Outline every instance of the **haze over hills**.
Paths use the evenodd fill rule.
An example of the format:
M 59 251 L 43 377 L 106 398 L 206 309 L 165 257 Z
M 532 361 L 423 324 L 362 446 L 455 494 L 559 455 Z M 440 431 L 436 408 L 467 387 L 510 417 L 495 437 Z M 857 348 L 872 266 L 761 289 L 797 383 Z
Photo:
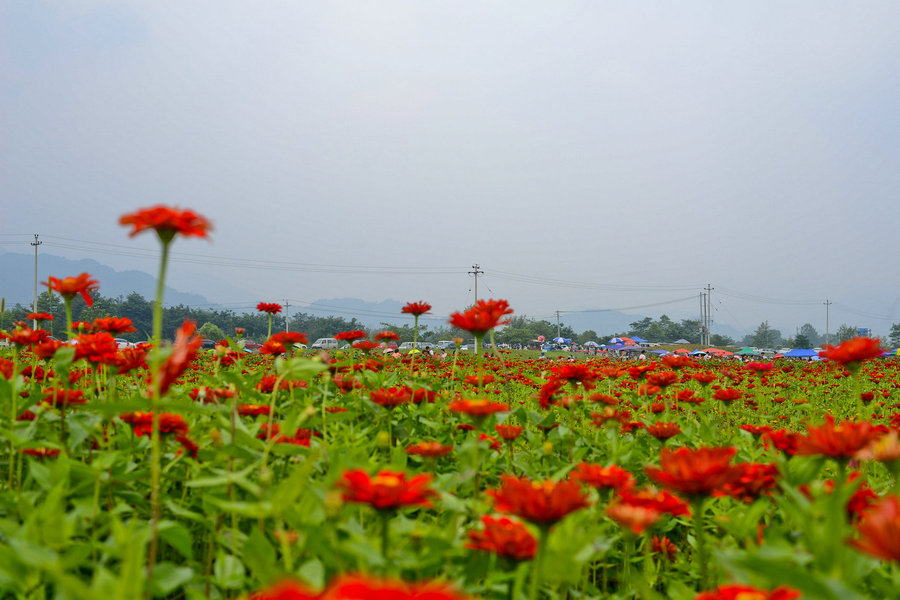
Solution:
M 117 297 L 136 292 L 149 299 L 155 296 L 156 280 L 154 276 L 139 270 L 118 271 L 92 259 L 73 260 L 48 254 L 40 254 L 38 262 L 38 281 L 46 281 L 49 275 L 60 276 L 87 272 L 100 282 L 100 294 Z M 366 327 L 375 328 L 384 323 L 396 323 L 413 322 L 413 317 L 400 313 L 405 301 L 393 300 L 369 301 L 357 298 L 318 299 L 307 305 L 289 305 L 290 314 L 302 312 L 316 316 L 338 316 L 348 319 L 355 318 Z M 203 277 L 204 289 L 209 289 L 208 295 L 188 293 L 166 285 L 165 304 L 215 309 L 229 309 L 238 313 L 253 310 L 257 299 L 244 290 L 211 276 Z M 9 307 L 18 303 L 29 306 L 33 297 L 34 255 L 7 252 L 0 254 L 0 293 Z M 563 313 L 559 321 L 579 332 L 594 330 L 600 336 L 627 331 L 630 323 L 638 321 L 645 316 L 659 317 L 662 313 L 629 314 L 619 311 L 586 311 Z M 448 315 L 422 315 L 419 322 L 433 329 L 447 324 Z M 739 339 L 746 333 L 729 326 L 713 324 L 713 332 Z M 664 313 L 677 321 L 695 316 L 673 312 Z M 216 298 L 227 297 L 229 302 L 217 303 Z M 198 283 L 192 279 L 192 287 L 196 288 Z

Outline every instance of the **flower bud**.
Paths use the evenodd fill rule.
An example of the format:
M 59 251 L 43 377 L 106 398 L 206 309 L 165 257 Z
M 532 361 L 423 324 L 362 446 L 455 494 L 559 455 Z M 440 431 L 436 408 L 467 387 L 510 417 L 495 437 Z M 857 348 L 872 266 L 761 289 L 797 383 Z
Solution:
M 385 431 L 380 431 L 377 436 L 376 443 L 379 448 L 390 448 L 391 442 L 390 435 Z
M 553 452 L 553 443 L 548 441 L 543 443 L 542 450 L 544 455 L 547 456 L 551 455 Z

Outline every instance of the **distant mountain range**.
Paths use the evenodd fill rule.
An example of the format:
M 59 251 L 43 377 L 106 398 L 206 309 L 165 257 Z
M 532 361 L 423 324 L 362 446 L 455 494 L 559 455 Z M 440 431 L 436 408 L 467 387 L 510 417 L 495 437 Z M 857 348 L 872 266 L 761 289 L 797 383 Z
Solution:
M 144 272 L 135 270 L 118 271 L 91 259 L 74 260 L 42 253 L 38 261 L 38 281 L 46 281 L 49 275 L 77 274 L 87 272 L 100 282 L 100 294 L 111 297 L 126 296 L 135 291 L 150 300 L 156 292 L 156 277 Z M 355 298 L 319 299 L 307 306 L 289 307 L 291 314 L 302 312 L 318 316 L 336 316 L 348 319 L 355 318 L 368 328 L 375 328 L 384 323 L 400 323 L 412 320 L 400 314 L 404 302 L 391 299 L 373 302 Z M 19 303 L 28 306 L 33 300 L 34 271 L 33 254 L 0 253 L 0 297 L 5 298 L 8 307 Z M 657 319 L 661 314 L 634 315 L 616 311 L 587 311 L 562 314 L 561 323 L 570 326 L 577 332 L 592 330 L 602 336 L 628 331 L 630 323 L 641 320 L 646 315 Z M 202 295 L 182 292 L 167 285 L 165 295 L 165 304 L 199 306 L 215 309 L 225 308 Z M 728 326 L 713 324 L 713 332 L 739 339 L 747 333 Z M 447 316 L 424 315 L 419 322 L 435 328 L 446 324 Z M 214 286 L 216 290 L 228 289 L 230 298 L 241 292 L 229 290 L 227 283 L 222 282 Z M 674 321 L 691 317 L 675 313 L 667 313 Z
M 92 259 L 73 260 L 47 254 L 40 254 L 38 260 L 38 294 L 47 289 L 39 283 L 48 280 L 49 276 L 59 277 L 79 274 L 83 272 L 90 273 L 100 284 L 99 292 L 106 297 L 127 296 L 134 291 L 151 300 L 156 294 L 156 278 L 144 272 L 134 270 L 117 271 Z M 0 254 L 0 297 L 5 298 L 8 307 L 19 303 L 27 306 L 32 304 L 34 293 L 34 255 L 7 253 Z M 209 300 L 198 294 L 183 293 L 166 285 L 164 301 L 166 305 L 200 305 L 209 304 Z

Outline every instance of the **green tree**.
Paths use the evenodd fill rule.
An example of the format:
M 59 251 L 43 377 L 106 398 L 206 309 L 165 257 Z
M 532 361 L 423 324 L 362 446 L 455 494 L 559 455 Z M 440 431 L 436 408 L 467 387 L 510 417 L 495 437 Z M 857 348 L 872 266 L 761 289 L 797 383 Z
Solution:
M 577 337 L 577 341 L 579 344 L 583 344 L 589 341 L 598 341 L 598 334 L 593 330 L 586 330 Z
M 839 343 L 853 338 L 858 335 L 858 328 L 856 327 L 845 324 L 842 324 L 835 333 L 834 336 L 833 343 Z
M 711 345 L 718 347 L 727 346 L 734 346 L 735 340 L 729 336 L 720 334 L 712 334 L 710 337 L 710 341 Z
M 806 323 L 800 327 L 799 334 L 805 337 L 808 341 L 809 345 L 802 347 L 807 348 L 811 348 L 820 345 L 823 341 L 823 336 L 820 335 L 812 324 Z
M 812 348 L 813 345 L 808 337 L 802 333 L 798 333 L 789 345 L 794 348 L 807 349 Z
M 892 346 L 896 347 L 900 346 L 900 323 L 894 323 L 891 328 L 889 336 L 889 340 Z
M 753 345 L 759 348 L 772 348 L 778 344 L 781 340 L 781 332 L 770 327 L 768 321 L 763 321 L 759 326 L 751 337 Z
M 199 335 L 204 339 L 216 341 L 222 340 L 226 337 L 225 334 L 219 326 L 210 322 L 205 322 L 199 329 L 197 333 Z

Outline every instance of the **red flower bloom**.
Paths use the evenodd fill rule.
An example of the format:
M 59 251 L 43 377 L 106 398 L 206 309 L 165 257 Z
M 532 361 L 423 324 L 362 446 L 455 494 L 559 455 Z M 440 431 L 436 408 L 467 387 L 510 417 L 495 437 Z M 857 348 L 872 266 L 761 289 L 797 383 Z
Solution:
M 663 389 L 678 382 L 679 378 L 678 374 L 673 371 L 659 371 L 646 374 L 646 380 L 648 384 L 659 387 Z
M 832 415 L 826 415 L 824 424 L 817 427 L 809 426 L 807 436 L 799 439 L 796 454 L 801 455 L 822 455 L 834 458 L 851 458 L 859 451 L 878 439 L 884 432 L 867 421 L 859 422 L 843 421 L 836 427 Z
M 136 368 L 148 368 L 146 361 L 147 348 L 140 346 L 137 347 L 122 349 L 118 356 L 117 365 L 118 367 L 117 374 L 123 374 Z
M 18 346 L 34 346 L 42 343 L 48 338 L 49 334 L 46 330 L 40 329 L 35 330 L 26 327 L 22 328 L 18 328 L 4 335 L 9 342 Z
M 382 346 L 379 343 L 367 340 L 363 340 L 358 342 L 354 342 L 352 345 L 353 348 L 367 353 Z
M 402 404 L 410 401 L 412 396 L 412 389 L 405 387 L 378 388 L 370 391 L 370 400 L 374 403 L 388 409 L 392 409 Z
M 503 517 L 496 519 L 490 516 L 483 516 L 481 520 L 484 526 L 482 531 L 468 531 L 469 542 L 465 544 L 467 548 L 492 552 L 500 556 L 508 557 L 519 561 L 532 559 L 536 553 L 537 545 L 537 540 L 522 523 Z
M 407 446 L 406 451 L 408 454 L 421 456 L 431 458 L 443 456 L 453 451 L 453 445 L 445 445 L 435 441 L 429 442 L 421 442 L 417 444 Z
M 266 405 L 244 404 L 238 404 L 237 411 L 240 416 L 253 416 L 266 415 L 270 413 L 270 406 Z
M 702 372 L 700 373 L 693 373 L 690 377 L 702 385 L 705 386 L 709 384 L 716 379 L 716 375 L 710 372 Z
M 82 390 L 68 390 L 60 388 L 51 388 L 43 390 L 44 398 L 43 396 L 42 401 L 57 407 L 62 405 L 83 404 L 87 403 Z
M 256 308 L 258 311 L 268 313 L 274 315 L 280 313 L 282 310 L 282 305 L 274 303 L 259 302 Z
M 779 472 L 775 464 L 750 463 L 739 463 L 734 466 L 740 474 L 734 481 L 724 484 L 721 490 L 714 492 L 714 496 L 730 496 L 747 503 L 751 503 L 762 495 L 769 495 L 778 487 Z
M 112 364 L 116 364 L 119 357 L 117 344 L 114 338 L 107 332 L 94 333 L 82 334 L 76 337 L 75 355 L 75 359 L 85 359 L 92 363 Z
M 668 537 L 664 536 L 660 538 L 659 536 L 653 536 L 651 544 L 651 552 L 655 554 L 663 554 L 670 561 L 674 559 L 678 552 L 678 549 L 672 541 Z
M 54 449 L 43 447 L 39 448 L 27 448 L 22 450 L 22 453 L 28 455 L 40 458 L 55 457 L 59 455 L 61 451 L 60 449 Z
M 779 450 L 790 455 L 795 455 L 802 436 L 799 434 L 782 429 L 778 430 L 769 431 L 763 434 L 763 438 L 764 442 L 771 441 L 774 446 Z
M 499 453 L 502 446 L 501 442 L 495 438 L 484 433 L 481 433 L 479 437 L 479 442 L 488 442 L 491 449 L 495 450 Z
M 851 370 L 855 370 L 863 361 L 883 355 L 879 340 L 866 337 L 857 337 L 852 339 L 844 341 L 838 346 L 825 345 L 824 350 L 819 352 L 819 356 L 833 361 Z
M 406 473 L 382 470 L 374 477 L 370 477 L 366 472 L 360 469 L 345 471 L 336 486 L 344 490 L 342 496 L 344 501 L 369 504 L 379 510 L 397 509 L 407 506 L 418 506 L 431 507 L 431 498 L 436 497 L 437 493 L 428 487 L 432 476 L 425 474 L 416 475 L 407 480 Z
M 160 369 L 158 382 L 160 395 L 164 394 L 169 388 L 180 376 L 195 357 L 203 341 L 201 337 L 193 335 L 196 330 L 196 323 L 186 319 L 183 324 L 176 332 L 176 339 L 171 353 Z
M 592 389 L 597 378 L 598 374 L 592 371 L 592 369 L 586 365 L 578 363 L 564 363 L 553 368 L 554 379 L 563 380 L 574 386 L 576 383 L 580 383 L 586 390 Z
M 492 414 L 499 412 L 507 412 L 510 410 L 509 405 L 502 403 L 495 402 L 485 399 L 462 399 L 452 401 L 447 408 L 452 412 L 463 413 L 476 418 L 484 418 Z
M 506 300 L 479 300 L 474 306 L 462 313 L 452 313 L 448 322 L 454 327 L 468 331 L 477 337 L 482 337 L 491 329 L 509 322 L 502 320 L 503 316 L 513 313 Z
M 750 586 L 730 584 L 721 586 L 715 590 L 711 591 L 702 592 L 695 597 L 695 600 L 794 600 L 801 597 L 801 593 L 799 591 L 783 586 L 769 592 L 755 588 Z
M 270 339 L 265 342 L 259 349 L 259 353 L 262 354 L 277 356 L 286 352 L 285 346 L 281 343 Z
M 93 321 L 93 330 L 104 331 L 111 333 L 127 333 L 137 331 L 132 322 L 129 318 L 106 317 L 104 318 L 98 318 Z
M 268 340 L 277 342 L 286 346 L 296 344 L 308 344 L 308 339 L 305 334 L 298 332 L 279 332 L 271 335 L 270 339 Z
M 599 465 L 582 462 L 577 465 L 571 476 L 572 480 L 581 482 L 597 489 L 605 489 L 609 488 L 617 490 L 624 489 L 629 489 L 633 487 L 635 483 L 635 479 L 631 473 L 625 469 L 616 465 L 612 465 L 605 467 Z
M 714 399 L 722 401 L 729 402 L 743 398 L 743 393 L 739 390 L 731 388 L 722 388 L 724 389 L 719 389 L 714 392 L 713 397 Z
M 645 472 L 652 481 L 668 489 L 690 496 L 705 496 L 735 480 L 741 474 L 729 463 L 737 450 L 732 447 L 704 447 L 693 450 L 683 447 L 676 450 L 663 448 L 660 455 L 661 468 L 646 467 Z
M 622 526 L 630 530 L 636 535 L 640 535 L 647 528 L 653 525 L 661 518 L 662 514 L 659 512 L 647 507 L 631 504 L 618 500 L 611 503 L 606 509 L 605 514 Z
M 132 237 L 145 230 L 150 229 L 155 230 L 162 241 L 168 243 L 177 233 L 186 237 L 193 236 L 204 238 L 212 228 L 208 220 L 190 210 L 181 210 L 160 205 L 139 209 L 140 210 L 122 216 L 119 221 L 120 224 L 133 226 L 133 230 L 128 234 Z
M 894 495 L 887 495 L 869 507 L 863 514 L 862 518 L 853 525 L 860 535 L 859 539 L 850 541 L 851 545 L 863 552 L 880 559 L 889 561 L 900 562 L 900 496 Z
M 501 475 L 501 488 L 493 490 L 488 490 L 487 494 L 495 499 L 494 508 L 500 512 L 514 514 L 529 521 L 543 525 L 552 525 L 574 511 L 588 506 L 588 501 L 579 484 L 573 481 L 556 482 L 549 480 L 542 482 L 533 482 L 526 478 L 519 478 L 509 475 Z
M 152 431 L 153 412 L 144 412 L 136 411 L 136 412 L 120 415 L 121 420 L 132 425 L 134 434 L 139 437 L 145 435 L 150 435 Z M 188 431 L 188 425 L 180 415 L 171 413 L 161 413 L 159 416 L 159 428 L 160 434 L 173 433 L 177 435 L 187 435 Z
M 662 363 L 669 368 L 676 370 L 695 365 L 694 361 L 689 356 L 685 355 L 670 354 L 662 357 Z
M 88 273 L 83 273 L 75 277 L 67 277 L 60 279 L 53 277 L 49 277 L 49 282 L 41 282 L 50 289 L 58 293 L 68 300 L 72 300 L 77 294 L 81 295 L 88 307 L 92 306 L 93 302 L 92 298 L 88 292 L 99 289 L 99 285 L 98 281 L 92 279 Z
M 659 422 L 652 424 L 645 424 L 644 428 L 649 434 L 658 439 L 664 441 L 681 433 L 682 432 L 679 425 L 674 422 Z
M 53 315 L 45 312 L 38 312 L 40 313 L 31 312 L 26 315 L 26 320 L 47 321 L 51 321 L 54 319 Z
M 40 358 L 44 360 L 48 360 L 52 359 L 58 349 L 64 345 L 61 341 L 53 339 L 47 339 L 32 347 L 32 352 Z
M 321 594 L 314 594 L 298 583 L 290 581 L 282 582 L 266 590 L 251 594 L 250 600 L 426 600 L 467 600 L 467 597 L 457 593 L 451 588 L 444 584 L 429 582 L 410 584 L 401 581 L 383 580 L 361 575 L 345 575 L 337 578 Z
M 411 314 L 417 317 L 427 313 L 432 309 L 431 305 L 425 302 L 420 301 L 418 302 L 410 302 L 403 306 L 400 313 L 407 314 Z
M 523 427 L 509 424 L 499 424 L 495 425 L 495 429 L 500 436 L 502 438 L 506 441 L 511 442 L 521 435 L 524 429 Z
M 397 333 L 390 331 L 383 331 L 375 335 L 375 340 L 382 341 L 399 341 L 401 337 Z
M 648 508 L 660 513 L 665 513 L 674 516 L 691 516 L 690 506 L 682 499 L 666 490 L 660 491 L 649 489 L 635 490 L 630 487 L 624 487 L 617 490 L 616 495 L 619 500 L 630 505 Z
M 352 343 L 354 341 L 358 339 L 363 339 L 367 337 L 366 331 L 360 330 L 352 330 L 354 331 L 349 331 L 337 333 L 334 337 L 338 340 L 345 340 Z

